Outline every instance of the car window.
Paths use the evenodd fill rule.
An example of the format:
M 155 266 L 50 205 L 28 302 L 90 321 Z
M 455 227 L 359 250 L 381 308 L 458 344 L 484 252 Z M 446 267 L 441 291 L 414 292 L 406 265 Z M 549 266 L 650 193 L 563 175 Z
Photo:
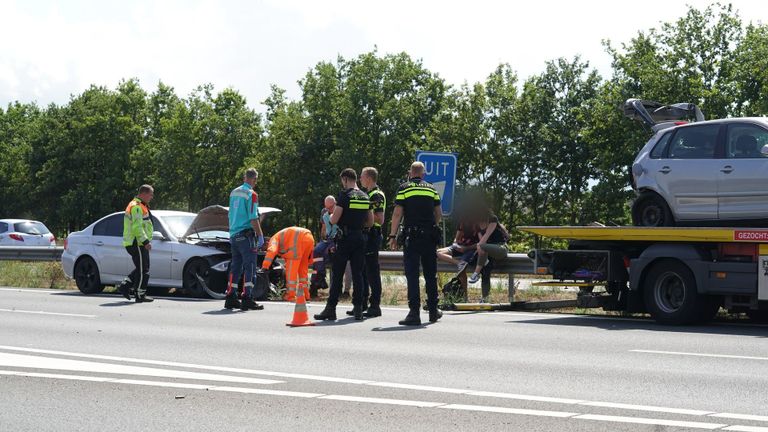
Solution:
M 675 159 L 710 159 L 714 157 L 720 125 L 713 125 L 689 126 L 678 129 L 669 144 L 668 157 Z
M 672 134 L 671 132 L 663 135 L 658 141 L 651 152 L 650 157 L 654 159 L 658 159 L 662 157 L 666 149 Z
M 731 158 L 760 158 L 764 157 L 761 152 L 762 147 L 768 143 L 768 131 L 754 124 L 746 124 L 736 123 L 728 126 L 728 132 L 726 142 L 726 157 Z
M 8 224 L 4 222 L 0 222 L 0 233 L 6 232 L 8 228 Z
M 153 230 L 161 233 L 164 237 L 168 237 L 168 236 L 165 229 L 164 229 L 162 225 L 155 216 L 152 216 Z
M 40 222 L 29 221 L 27 222 L 20 222 L 14 224 L 14 231 L 16 232 L 33 235 L 40 235 L 49 234 L 50 232 L 45 225 Z
M 103 236 L 122 237 L 123 233 L 123 220 L 124 216 L 122 213 L 120 214 L 113 215 L 103 220 L 95 225 L 93 231 L 93 235 L 98 236 Z

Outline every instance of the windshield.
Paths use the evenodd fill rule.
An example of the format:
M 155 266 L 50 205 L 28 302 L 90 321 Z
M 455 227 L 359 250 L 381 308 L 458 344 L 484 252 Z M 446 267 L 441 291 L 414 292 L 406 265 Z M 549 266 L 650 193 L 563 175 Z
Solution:
M 181 238 L 189 228 L 195 218 L 195 215 L 180 215 L 178 216 L 165 216 L 163 219 L 173 235 L 177 238 Z M 202 239 L 229 238 L 229 233 L 224 231 L 210 230 L 193 234 L 188 237 Z
M 49 234 L 50 232 L 45 225 L 39 222 L 22 222 L 14 224 L 14 228 L 16 232 L 33 235 L 40 235 Z

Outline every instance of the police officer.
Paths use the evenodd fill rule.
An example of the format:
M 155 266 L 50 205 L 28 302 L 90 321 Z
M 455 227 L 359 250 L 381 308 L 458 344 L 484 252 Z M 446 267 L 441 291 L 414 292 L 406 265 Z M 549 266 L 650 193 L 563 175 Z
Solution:
M 356 320 L 363 320 L 363 273 L 365 250 L 367 237 L 362 230 L 366 227 L 371 227 L 373 223 L 373 213 L 370 208 L 370 202 L 367 194 L 359 189 L 357 185 L 357 175 L 354 169 L 346 168 L 341 172 L 340 177 L 343 189 L 337 197 L 337 203 L 330 220 L 332 224 L 338 224 L 337 247 L 332 262 L 332 277 L 329 295 L 325 309 L 319 314 L 313 315 L 316 320 L 336 320 L 336 307 L 341 292 L 345 270 L 348 262 L 350 263 L 353 282 L 353 314 Z
M 244 174 L 242 185 L 232 190 L 230 194 L 228 215 L 232 258 L 230 266 L 230 274 L 226 292 L 225 309 L 239 308 L 243 310 L 262 310 L 263 306 L 253 302 L 253 281 L 256 269 L 257 251 L 264 243 L 264 239 L 259 219 L 258 202 L 258 195 L 253 189 L 259 176 L 255 168 L 248 168 Z M 240 281 L 241 275 L 244 276 L 243 298 L 242 303 L 237 299 L 237 293 L 233 286 Z
M 139 187 L 137 196 L 129 202 L 125 210 L 124 218 L 123 245 L 133 261 L 134 269 L 116 289 L 129 301 L 133 292 L 136 303 L 152 302 L 153 298 L 146 295 L 149 273 L 149 252 L 152 247 L 151 242 L 154 230 L 151 213 L 148 204 L 153 199 L 154 191 L 153 186 L 145 184 Z
M 420 312 L 419 265 L 421 264 L 425 280 L 429 321 L 433 323 L 442 318 L 442 314 L 438 309 L 437 274 L 437 259 L 436 250 L 440 235 L 438 224 L 441 218 L 440 197 L 432 185 L 423 180 L 425 168 L 421 162 L 413 162 L 409 172 L 409 181 L 402 183 L 397 191 L 389 238 L 390 249 L 395 250 L 397 246 L 397 232 L 402 217 L 403 221 L 404 267 L 407 283 L 409 314 L 398 324 L 413 326 L 421 325 Z
M 369 318 L 381 316 L 380 301 L 381 303 L 382 286 L 379 262 L 379 252 L 382 242 L 382 227 L 384 222 L 386 206 L 386 197 L 384 193 L 377 185 L 378 175 L 377 169 L 373 167 L 366 167 L 361 170 L 360 184 L 368 194 L 374 219 L 373 224 L 369 231 L 365 257 L 364 286 L 364 315 Z M 365 310 L 366 303 L 369 299 L 370 294 L 370 300 L 369 307 Z

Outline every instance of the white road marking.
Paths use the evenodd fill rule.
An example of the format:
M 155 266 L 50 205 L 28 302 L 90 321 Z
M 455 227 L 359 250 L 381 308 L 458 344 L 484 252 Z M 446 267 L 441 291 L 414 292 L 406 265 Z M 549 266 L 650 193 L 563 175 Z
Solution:
M 202 365 L 178 362 L 151 360 L 124 357 L 100 355 L 66 352 L 62 351 L 37 349 L 18 347 L 0 345 L 0 349 L 25 352 L 56 355 L 62 355 L 72 357 L 125 362 L 163 366 L 180 367 L 192 369 L 200 369 L 236 373 L 271 376 L 285 378 L 289 378 L 313 380 L 342 383 L 351 384 L 365 384 L 373 382 L 368 380 L 351 379 L 334 377 L 328 377 L 312 375 L 285 373 L 237 368 L 218 366 Z
M 573 399 L 557 398 L 549 397 L 525 395 L 496 392 L 474 391 L 470 391 L 465 394 L 473 396 L 490 397 L 508 399 L 526 400 L 531 401 L 567 404 L 576 404 L 583 401 Z
M 57 290 L 35 289 L 18 288 L 8 287 L 1 287 L 0 291 L 26 292 L 37 293 L 55 293 L 66 292 L 70 290 Z M 74 293 L 74 290 L 70 291 Z
M 216 391 L 230 392 L 250 394 L 256 394 L 291 397 L 306 398 L 315 398 L 323 396 L 325 394 L 315 393 L 300 392 L 275 390 L 263 389 L 249 388 L 235 387 L 217 386 L 209 388 L 209 390 Z
M 243 377 L 162 369 L 94 362 L 47 357 L 6 353 L 0 353 L 0 366 L 13 367 L 29 369 L 42 369 L 66 371 L 148 376 L 156 377 L 213 381 L 220 381 L 253 384 L 273 384 L 282 383 L 282 381 L 268 380 L 257 378 Z
M 671 408 L 663 407 L 639 405 L 626 404 L 607 402 L 580 402 L 579 405 L 598 407 L 645 411 L 670 413 L 697 416 L 702 416 L 712 414 L 712 411 L 706 411 L 686 409 Z
M 0 309 L 0 312 L 20 313 L 29 314 L 43 315 L 64 316 L 73 317 L 92 318 L 96 318 L 96 315 L 77 314 L 67 313 L 62 313 L 39 311 L 32 311 L 16 309 Z
M 449 404 L 438 407 L 444 409 L 487 412 L 523 415 L 565 418 L 573 417 L 578 415 L 578 413 L 536 410 L 499 407 L 484 406 L 453 404 Z
M 460 389 L 455 389 L 440 387 L 417 385 L 396 383 L 382 382 L 370 382 L 365 384 L 371 386 L 394 388 L 413 390 L 429 391 L 436 392 L 458 394 L 467 394 L 470 390 Z
M 451 404 L 435 402 L 364 397 L 285 391 L 253 388 L 220 386 L 158 381 L 127 379 L 103 377 L 24 372 L 0 370 L 0 376 L 4 375 L 39 378 L 61 379 L 131 385 L 139 385 L 163 388 L 178 388 L 196 390 L 200 390 L 306 398 L 389 405 L 445 409 L 517 415 L 523 415 L 569 419 L 654 425 L 703 429 L 712 430 L 722 428 L 727 431 L 746 432 L 768 432 L 768 428 L 760 427 L 684 421 L 673 420 L 576 413 L 559 411 L 526 409 L 475 405 Z
M 688 356 L 696 357 L 719 358 L 734 359 L 753 360 L 768 361 L 768 357 L 745 356 L 737 355 L 717 354 L 699 353 L 683 352 L 669 351 L 647 350 L 636 349 L 634 350 L 630 350 L 630 352 L 653 354 L 669 355 Z
M 734 426 L 730 426 L 723 429 L 724 430 L 728 431 L 747 432 L 768 432 L 768 428 L 764 427 L 746 426 L 742 426 L 736 425 Z
M 319 399 L 323 399 L 354 402 L 369 403 L 406 406 L 411 406 L 427 408 L 433 408 L 445 405 L 445 403 L 418 401 L 378 398 L 335 395 L 327 395 L 319 397 Z
M 615 416 L 605 415 L 585 414 L 573 417 L 571 418 L 578 419 L 625 423 L 641 424 L 665 426 L 704 429 L 712 430 L 722 428 L 729 425 L 722 424 L 695 422 L 682 421 L 662 419 L 657 419 Z
M 751 415 L 728 413 L 716 413 L 708 415 L 711 417 L 723 418 L 743 420 L 756 421 L 768 422 L 768 416 Z
M 757 421 L 768 421 L 768 417 L 744 414 L 716 413 L 709 411 L 667 407 L 639 405 L 551 397 L 498 392 L 478 391 L 473 390 L 376 381 L 278 372 L 192 364 L 100 355 L 77 353 L 0 345 L 0 350 L 5 350 L 104 360 L 208 370 L 246 374 L 311 380 L 349 384 L 426 391 L 503 399 L 510 399 L 537 402 L 591 406 L 639 411 L 661 412 L 674 414 L 728 418 Z M 83 362 L 65 359 L 42 358 L 52 361 L 58 366 L 64 362 L 75 362 L 93 365 L 105 365 L 105 363 Z M 186 374 L 194 374 L 194 372 L 172 371 L 165 369 L 139 368 L 159 371 L 159 376 L 164 376 L 171 372 Z M 247 380 L 266 381 L 270 383 L 282 382 L 241 377 L 231 377 L 242 383 Z M 18 367 L 30 368 L 30 361 L 17 360 Z M 3 356 L 15 355 L 0 352 L 0 365 L 3 365 Z M 224 375 L 198 374 L 202 376 L 227 377 Z M 133 366 L 121 365 L 106 365 L 129 368 Z M 97 372 L 88 368 L 71 370 L 86 370 Z M 26 358 L 36 358 L 33 356 L 19 356 Z M 232 390 L 240 392 L 249 392 L 245 390 Z M 269 390 L 269 392 L 281 392 L 274 390 Z

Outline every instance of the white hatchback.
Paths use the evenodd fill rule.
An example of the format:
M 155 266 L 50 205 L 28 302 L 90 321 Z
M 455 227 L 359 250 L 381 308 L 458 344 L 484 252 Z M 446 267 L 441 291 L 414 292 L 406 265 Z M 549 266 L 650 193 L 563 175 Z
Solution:
M 14 246 L 18 247 L 35 246 L 41 246 L 54 247 L 56 238 L 42 222 L 32 220 L 20 219 L 0 219 L 0 246 Z

